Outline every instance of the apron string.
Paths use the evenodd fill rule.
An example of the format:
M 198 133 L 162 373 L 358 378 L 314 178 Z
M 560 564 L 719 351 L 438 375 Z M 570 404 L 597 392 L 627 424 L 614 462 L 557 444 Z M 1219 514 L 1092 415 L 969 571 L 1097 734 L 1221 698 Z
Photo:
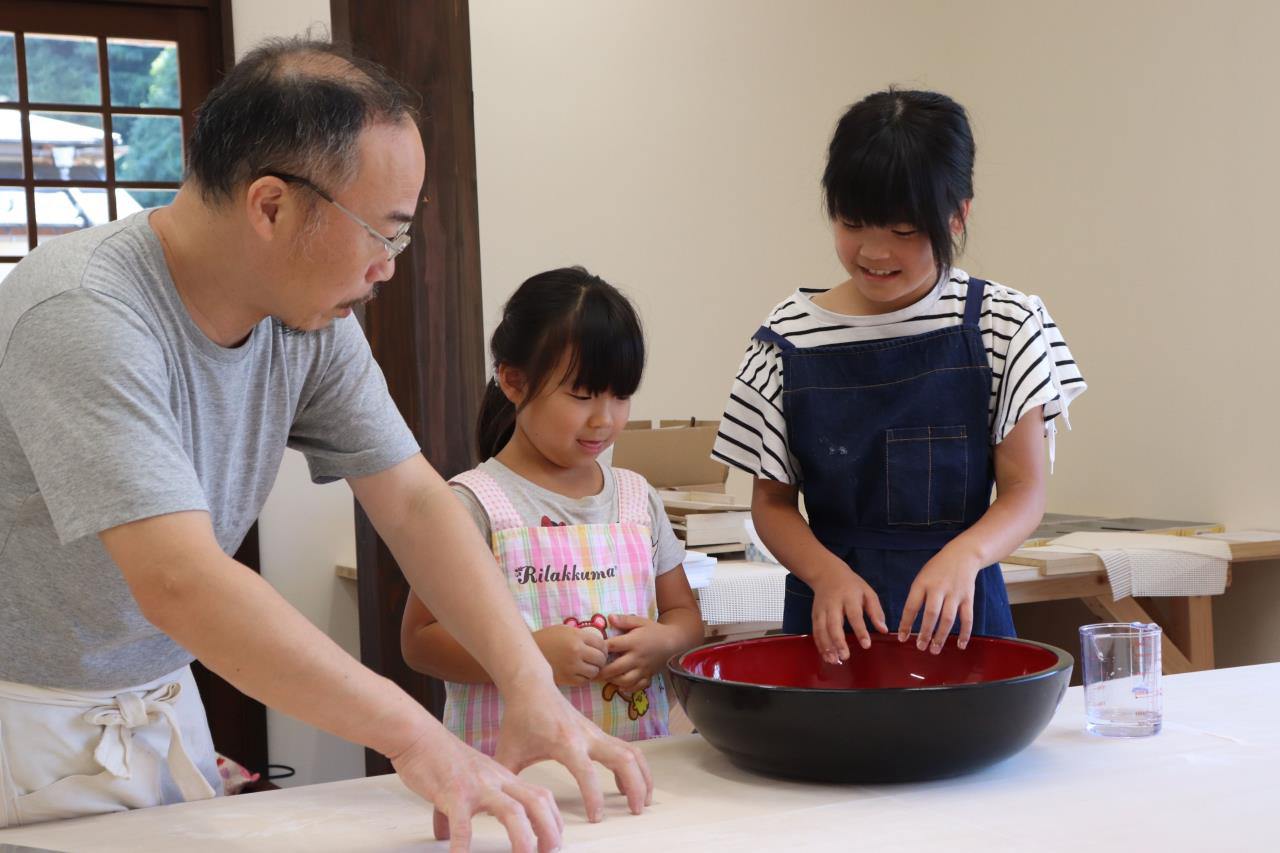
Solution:
M 209 799 L 215 797 L 215 792 L 189 755 L 173 703 L 181 693 L 181 685 L 175 681 L 141 694 L 125 693 L 118 694 L 112 703 L 92 707 L 81 715 L 86 722 L 103 727 L 103 734 L 94 752 L 95 759 L 106 770 L 121 779 L 131 778 L 130 762 L 133 748 L 133 729 L 158 722 L 165 722 L 171 731 L 167 762 L 173 780 L 186 801 Z

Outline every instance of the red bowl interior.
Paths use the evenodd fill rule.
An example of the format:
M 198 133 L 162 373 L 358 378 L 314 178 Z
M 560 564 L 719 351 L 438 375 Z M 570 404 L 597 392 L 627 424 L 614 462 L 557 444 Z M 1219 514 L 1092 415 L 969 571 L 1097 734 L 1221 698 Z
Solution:
M 849 636 L 850 659 L 842 665 L 827 664 L 821 659 L 810 636 L 789 635 L 718 644 L 694 649 L 680 658 L 680 667 L 693 676 L 765 686 L 841 690 L 933 687 L 992 682 L 1049 670 L 1058 663 L 1058 655 L 1044 647 L 1012 639 L 973 637 L 965 650 L 957 649 L 953 636 L 937 656 L 917 649 L 914 636 L 901 644 L 894 635 L 873 635 L 872 647 L 865 651 Z

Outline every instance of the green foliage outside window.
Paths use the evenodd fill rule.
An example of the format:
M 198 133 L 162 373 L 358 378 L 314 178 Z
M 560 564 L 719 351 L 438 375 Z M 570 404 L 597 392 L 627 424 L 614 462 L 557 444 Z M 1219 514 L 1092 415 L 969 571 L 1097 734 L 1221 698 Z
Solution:
M 29 97 L 36 101 L 98 106 L 101 98 L 97 45 L 94 41 L 32 38 L 26 40 Z M 108 42 L 110 104 L 117 109 L 134 107 L 175 109 L 179 106 L 178 61 L 176 46 Z M 116 179 L 178 183 L 182 177 L 182 135 L 178 122 L 150 120 L 146 117 L 113 113 L 113 130 L 127 143 L 128 151 L 116 160 Z M 16 47 L 13 36 L 0 36 L 0 102 L 17 99 Z M 172 191 L 128 190 L 143 207 L 166 203 Z M 58 119 L 98 128 L 102 126 L 99 114 L 59 113 Z

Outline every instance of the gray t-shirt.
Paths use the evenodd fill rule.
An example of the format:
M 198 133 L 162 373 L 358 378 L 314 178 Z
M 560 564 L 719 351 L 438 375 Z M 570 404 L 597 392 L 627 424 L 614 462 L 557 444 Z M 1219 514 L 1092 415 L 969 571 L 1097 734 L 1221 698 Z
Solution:
M 286 445 L 305 453 L 315 482 L 374 474 L 412 456 L 419 448 L 386 390 L 384 379 L 353 316 L 316 333 L 290 334 L 266 318 L 238 348 L 218 347 L 197 328 L 175 290 L 147 210 L 123 220 L 58 238 L 34 250 L 0 285 L 0 680 L 71 689 L 116 689 L 156 679 L 192 661 L 191 655 L 147 622 L 96 533 L 128 522 L 183 510 L 208 510 L 218 542 L 228 555 L 235 552 L 273 487 Z
M 570 498 L 543 488 L 522 477 L 493 457 L 479 465 L 479 470 L 493 477 L 511 501 L 516 511 L 529 527 L 539 526 L 617 523 L 619 512 L 616 483 L 611 466 L 600 464 L 604 479 L 604 487 L 598 494 L 579 499 Z M 652 521 L 651 536 L 655 576 L 665 573 L 682 564 L 685 551 L 683 543 L 676 537 L 657 492 L 649 486 L 649 510 Z M 486 542 L 491 541 L 492 530 L 489 518 L 471 490 L 460 484 L 453 484 L 452 488 L 471 515 Z

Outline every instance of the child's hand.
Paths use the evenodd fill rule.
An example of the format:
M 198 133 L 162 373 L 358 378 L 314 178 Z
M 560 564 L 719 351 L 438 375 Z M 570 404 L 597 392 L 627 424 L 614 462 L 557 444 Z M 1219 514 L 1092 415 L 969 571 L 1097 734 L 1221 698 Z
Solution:
M 555 625 L 534 632 L 533 637 L 542 653 L 552 667 L 555 684 L 563 686 L 574 686 L 589 683 L 597 678 L 607 659 L 606 640 L 595 627 L 581 628 L 564 625 Z
M 847 620 L 863 649 L 870 648 L 871 640 L 866 625 L 867 617 L 880 633 L 889 633 L 877 593 L 843 561 L 836 559 L 825 571 L 818 573 L 811 585 L 814 592 L 812 615 L 814 643 L 827 663 L 841 663 L 850 656 L 844 625 Z
M 973 617 L 973 603 L 976 577 L 981 568 L 969 565 L 966 561 L 948 556 L 941 552 L 927 562 L 918 574 L 910 589 L 898 630 L 899 641 L 906 641 L 918 612 L 924 609 L 916 646 L 922 651 L 928 648 L 932 654 L 939 654 L 959 614 L 961 624 L 957 642 L 959 649 L 965 649 L 971 636 Z
M 608 639 L 607 644 L 608 654 L 618 656 L 600 671 L 599 680 L 614 684 L 626 694 L 647 688 L 654 674 L 661 671 L 669 657 L 676 651 L 681 639 L 680 629 L 636 615 L 628 614 L 616 614 L 609 617 L 611 627 L 626 633 Z

